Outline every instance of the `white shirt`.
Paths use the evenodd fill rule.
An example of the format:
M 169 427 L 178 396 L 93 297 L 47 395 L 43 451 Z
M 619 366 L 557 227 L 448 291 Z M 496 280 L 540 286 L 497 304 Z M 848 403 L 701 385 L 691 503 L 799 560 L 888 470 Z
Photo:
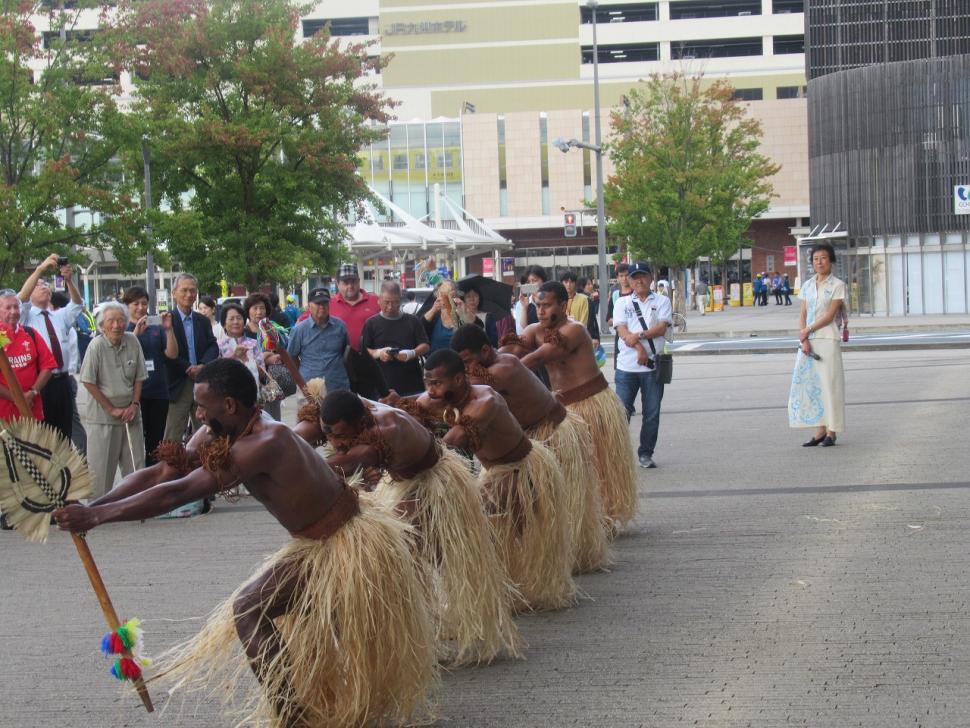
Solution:
M 634 292 L 629 295 L 620 297 L 614 306 L 614 328 L 625 325 L 630 333 L 636 334 L 653 327 L 661 321 L 665 321 L 672 326 L 672 307 L 670 298 L 651 292 L 646 299 L 640 299 Z M 618 344 L 617 370 L 629 372 L 649 372 L 651 369 L 637 362 L 637 349 L 628 346 L 620 337 Z M 662 353 L 665 342 L 664 335 L 652 339 L 658 354 Z M 638 303 L 643 317 L 647 324 L 646 328 L 642 327 L 633 304 L 634 298 Z M 642 343 L 649 356 L 654 358 L 648 342 L 643 339 Z
M 55 370 L 56 374 L 75 371 L 77 367 L 77 346 L 75 337 L 73 348 L 73 357 L 72 359 L 71 332 L 74 328 L 75 321 L 82 311 L 83 305 L 78 303 L 69 302 L 66 306 L 56 311 L 50 310 L 50 319 L 58 338 L 65 367 Z M 21 303 L 21 324 L 34 328 L 43 338 L 53 353 L 43 310 L 36 307 L 29 301 Z

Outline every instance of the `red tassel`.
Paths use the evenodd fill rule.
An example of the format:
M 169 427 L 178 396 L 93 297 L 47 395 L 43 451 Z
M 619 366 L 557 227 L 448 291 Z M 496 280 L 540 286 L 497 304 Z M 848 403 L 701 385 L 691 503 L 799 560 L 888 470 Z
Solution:
M 110 646 L 113 654 L 119 654 L 123 652 L 125 648 L 123 643 L 120 637 L 116 633 L 112 633 L 110 637 Z
M 126 658 L 122 658 L 121 663 L 121 671 L 124 677 L 129 680 L 135 680 L 142 676 L 141 670 L 137 664 L 132 659 Z

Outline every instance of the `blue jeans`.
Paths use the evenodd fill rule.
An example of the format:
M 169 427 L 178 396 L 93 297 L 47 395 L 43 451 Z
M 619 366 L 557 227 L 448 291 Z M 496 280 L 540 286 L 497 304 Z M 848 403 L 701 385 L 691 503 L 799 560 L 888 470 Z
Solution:
M 645 455 L 652 458 L 658 437 L 661 402 L 663 397 L 664 385 L 657 382 L 655 371 L 643 372 L 630 372 L 615 370 L 615 385 L 617 394 L 623 403 L 629 419 L 633 415 L 635 400 L 639 390 L 641 397 L 642 423 L 640 433 L 640 440 L 637 457 Z

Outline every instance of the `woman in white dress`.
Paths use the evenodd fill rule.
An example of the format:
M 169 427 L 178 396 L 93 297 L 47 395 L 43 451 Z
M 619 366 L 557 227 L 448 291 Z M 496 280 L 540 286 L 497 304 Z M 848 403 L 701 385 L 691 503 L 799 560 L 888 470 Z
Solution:
M 841 349 L 841 337 L 838 323 L 846 293 L 845 283 L 831 274 L 836 254 L 829 243 L 820 243 L 812 247 L 811 258 L 815 274 L 800 289 L 800 350 L 797 354 L 789 398 L 789 423 L 791 428 L 815 428 L 814 436 L 804 443 L 805 447 L 823 446 L 828 447 L 836 444 L 837 433 L 844 431 L 844 377 Z

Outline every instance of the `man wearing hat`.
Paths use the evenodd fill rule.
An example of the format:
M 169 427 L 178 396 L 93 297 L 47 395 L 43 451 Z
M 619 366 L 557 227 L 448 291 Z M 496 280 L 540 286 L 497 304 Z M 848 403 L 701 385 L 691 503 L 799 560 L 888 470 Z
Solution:
M 291 330 L 287 350 L 298 364 L 301 375 L 305 381 L 320 377 L 324 378 L 328 390 L 349 389 L 350 383 L 343 362 L 343 354 L 348 344 L 347 326 L 341 321 L 330 315 L 330 292 L 325 286 L 311 289 L 308 298 L 309 317 L 298 324 Z
M 667 327 L 672 324 L 672 308 L 670 298 L 650 291 L 653 276 L 649 265 L 639 261 L 630 267 L 629 276 L 633 286 L 632 293 L 619 299 L 614 310 L 614 323 L 619 339 L 619 348 L 615 378 L 616 390 L 626 409 L 629 418 L 632 414 L 637 393 L 641 395 L 642 420 L 638 450 L 638 461 L 642 468 L 654 468 L 653 455 L 659 432 L 660 409 L 664 388 L 657 380 L 654 358 L 656 354 L 663 352 Z
M 331 303 L 331 315 L 343 322 L 346 326 L 350 344 L 356 351 L 360 352 L 361 336 L 365 321 L 380 312 L 380 305 L 377 297 L 361 290 L 359 273 L 356 265 L 352 263 L 345 263 L 340 266 L 337 275 L 337 283 L 338 295 Z

